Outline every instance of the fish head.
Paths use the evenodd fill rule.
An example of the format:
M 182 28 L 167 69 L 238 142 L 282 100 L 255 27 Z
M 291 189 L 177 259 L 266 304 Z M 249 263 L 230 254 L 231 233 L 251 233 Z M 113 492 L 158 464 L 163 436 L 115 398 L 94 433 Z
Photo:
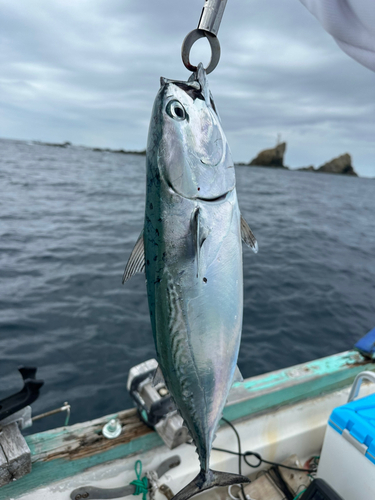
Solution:
M 172 190 L 181 196 L 191 199 L 215 200 L 224 196 L 235 187 L 235 172 L 232 158 L 208 84 L 203 66 L 199 65 L 198 69 L 187 82 L 161 78 L 161 87 L 155 101 L 149 134 L 148 151 L 150 147 L 157 151 L 157 167 L 161 177 Z

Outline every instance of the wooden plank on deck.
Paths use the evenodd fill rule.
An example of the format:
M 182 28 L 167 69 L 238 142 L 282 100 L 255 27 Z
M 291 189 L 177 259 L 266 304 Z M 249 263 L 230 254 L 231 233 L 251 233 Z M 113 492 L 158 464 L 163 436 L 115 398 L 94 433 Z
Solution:
M 5 485 L 9 483 L 11 481 L 12 477 L 8 469 L 8 462 L 6 458 L 2 448 L 0 444 L 0 487 Z
M 31 456 L 30 451 L 26 443 L 25 439 L 21 433 L 17 423 L 14 422 L 1 428 L 0 436 L 0 449 L 2 453 L 0 457 L 0 466 L 4 470 L 1 474 L 2 478 L 1 480 L 5 482 L 7 477 L 5 470 L 8 471 L 8 482 L 12 479 L 18 479 L 31 472 Z

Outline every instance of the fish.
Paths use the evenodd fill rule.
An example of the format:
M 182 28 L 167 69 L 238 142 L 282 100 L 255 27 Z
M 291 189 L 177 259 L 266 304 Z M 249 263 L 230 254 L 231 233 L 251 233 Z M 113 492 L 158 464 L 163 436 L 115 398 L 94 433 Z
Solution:
M 146 200 L 144 226 L 126 266 L 123 278 L 123 283 L 137 272 L 145 272 L 150 316 L 160 373 L 189 431 L 199 456 L 200 471 L 193 481 L 175 495 L 174 500 L 186 500 L 195 494 L 212 487 L 248 482 L 247 478 L 241 475 L 211 470 L 208 466 L 212 444 L 232 384 L 240 378 L 237 363 L 242 328 L 243 300 L 242 239 L 256 254 L 258 244 L 249 226 L 240 213 L 236 192 L 234 163 L 208 83 L 204 68 L 201 64 L 186 82 L 161 78 L 161 85 L 155 100 L 151 116 L 146 153 Z

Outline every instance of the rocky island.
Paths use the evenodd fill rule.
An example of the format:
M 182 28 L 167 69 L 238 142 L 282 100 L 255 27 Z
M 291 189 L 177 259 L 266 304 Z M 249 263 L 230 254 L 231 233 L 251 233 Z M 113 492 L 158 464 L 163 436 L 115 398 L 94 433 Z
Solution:
M 141 151 L 135 150 L 124 150 L 122 149 L 116 150 L 108 148 L 92 148 L 93 151 L 98 152 L 108 152 L 124 154 L 131 155 L 138 155 L 145 156 L 146 154 L 146 150 L 139 150 Z
M 95 148 L 84 146 L 79 146 L 88 149 L 89 149 L 96 152 L 107 152 L 124 154 L 131 155 L 138 155 L 145 156 L 146 154 L 146 150 L 129 150 L 104 148 Z M 37 141 L 33 141 L 34 144 L 53 147 L 67 148 L 73 146 L 70 142 L 56 143 L 52 143 Z
M 350 154 L 346 153 L 342 155 L 333 159 L 319 167 L 317 170 L 319 172 L 342 174 L 358 176 L 354 169 L 352 165 L 352 160 Z
M 263 150 L 252 160 L 248 163 L 240 163 L 237 165 L 250 166 L 274 167 L 283 168 L 289 168 L 284 165 L 284 156 L 286 148 L 286 144 L 287 143 L 283 142 L 276 145 L 276 147 L 264 150 Z
M 303 171 L 311 171 L 319 173 L 328 173 L 349 175 L 354 176 L 358 176 L 354 169 L 352 165 L 352 160 L 350 154 L 346 153 L 325 163 L 316 169 L 312 165 L 308 167 L 299 168 L 298 170 Z
M 236 165 L 241 166 L 277 167 L 275 168 L 290 169 L 284 165 L 284 156 L 286 149 L 286 142 L 282 142 L 277 144 L 274 148 L 266 149 L 259 152 L 257 156 L 248 163 L 236 163 Z M 307 171 L 321 173 L 329 173 L 349 175 L 354 176 L 358 176 L 352 165 L 352 160 L 349 153 L 345 153 L 316 168 L 312 165 L 295 169 L 301 171 Z

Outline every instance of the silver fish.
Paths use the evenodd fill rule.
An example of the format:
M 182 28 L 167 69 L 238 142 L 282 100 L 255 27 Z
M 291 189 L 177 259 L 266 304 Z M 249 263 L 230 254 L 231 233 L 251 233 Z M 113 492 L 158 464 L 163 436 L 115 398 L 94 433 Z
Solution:
M 154 104 L 149 131 L 146 160 L 147 164 L 147 190 L 144 228 L 134 248 L 125 270 L 123 281 L 129 279 L 135 272 L 145 270 L 150 314 L 159 365 L 167 386 L 185 422 L 197 448 L 201 470 L 195 479 L 175 496 L 176 500 L 184 500 L 205 489 L 248 481 L 244 476 L 209 470 L 209 459 L 213 440 L 230 389 L 235 377 L 242 325 L 243 297 L 243 282 L 241 237 L 256 253 L 257 243 L 248 225 L 240 215 L 235 186 L 235 171 L 229 148 L 208 85 L 203 65 L 199 65 L 198 69 L 187 82 L 163 79 Z

